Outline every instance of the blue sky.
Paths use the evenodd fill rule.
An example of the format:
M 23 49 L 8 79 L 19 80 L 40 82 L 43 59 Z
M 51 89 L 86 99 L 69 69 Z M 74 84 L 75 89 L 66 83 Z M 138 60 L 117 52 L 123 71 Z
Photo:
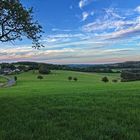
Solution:
M 31 42 L 25 38 L 22 42 L 17 41 L 13 44 L 9 43 L 4 44 L 0 44 L 0 62 L 23 61 L 36 61 L 49 63 L 72 64 L 72 63 L 79 64 L 89 64 L 106 63 L 110 63 L 128 61 L 135 61 L 140 60 L 140 0 L 40 0 L 21 0 L 25 7 L 34 7 L 34 18 L 38 20 L 43 27 L 44 32 L 43 37 L 41 41 L 46 47 L 39 50 L 33 49 L 31 46 Z

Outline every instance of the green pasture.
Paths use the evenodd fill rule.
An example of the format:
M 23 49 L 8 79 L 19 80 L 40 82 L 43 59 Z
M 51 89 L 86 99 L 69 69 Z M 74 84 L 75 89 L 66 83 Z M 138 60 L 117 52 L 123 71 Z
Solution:
M 140 82 L 117 83 L 113 83 L 111 79 L 120 79 L 120 74 L 108 74 L 86 73 L 66 71 L 54 71 L 49 75 L 45 75 L 43 80 L 37 79 L 38 73 L 31 72 L 24 73 L 17 75 L 18 80 L 16 85 L 12 87 L 8 88 L 0 88 L 0 140 L 140 140 Z M 105 76 L 106 76 L 110 79 L 110 83 L 104 83 L 100 80 Z M 75 77 L 79 78 L 77 82 L 73 81 L 68 81 L 69 76 Z

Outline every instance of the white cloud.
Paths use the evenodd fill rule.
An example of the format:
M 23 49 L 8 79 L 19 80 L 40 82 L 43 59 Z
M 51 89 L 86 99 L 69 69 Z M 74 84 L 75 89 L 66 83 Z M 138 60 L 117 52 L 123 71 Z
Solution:
M 131 28 L 121 30 L 119 31 L 114 32 L 110 33 L 108 33 L 104 36 L 106 40 L 107 39 L 121 39 L 136 35 L 138 35 L 140 32 L 140 24 L 138 24 L 138 25 L 130 27 Z
M 130 21 L 116 20 L 101 20 L 103 21 L 99 20 L 94 21 L 96 22 L 89 23 L 83 26 L 82 29 L 83 31 L 87 32 L 102 31 L 108 30 L 110 29 L 114 29 L 114 31 L 117 31 L 125 28 L 136 24 L 136 21 Z
M 82 21 L 86 21 L 89 16 L 93 16 L 94 15 L 94 11 L 88 12 L 84 11 L 82 14 Z
M 84 37 L 74 42 L 69 41 L 71 42 L 64 43 L 62 42 L 58 45 L 55 43 L 51 45 L 45 44 L 46 47 L 39 50 L 33 49 L 30 45 L 20 46 L 14 46 L 14 48 L 10 47 L 0 48 L 0 61 L 22 61 L 20 60 L 29 61 L 38 61 L 52 63 L 98 63 L 111 62 L 109 61 L 116 62 L 124 60 L 119 58 L 126 57 L 126 61 L 129 57 L 131 51 L 131 56 L 133 52 L 140 52 L 138 47 L 134 48 L 133 47 L 117 48 L 112 48 L 113 43 L 108 41 L 100 41 L 100 38 L 93 37 L 89 35 L 89 38 L 85 39 L 84 38 Z M 60 37 L 64 36 L 68 36 L 66 35 L 55 35 Z M 138 56 L 136 53 L 135 58 L 138 58 L 139 53 L 138 54 Z M 80 35 L 72 35 L 75 36 L 79 36 L 80 38 Z M 116 44 L 115 41 L 114 44 Z M 117 58 L 114 57 L 116 56 Z
M 104 39 L 123 39 L 134 35 L 138 35 L 139 32 L 140 34 L 140 17 L 139 15 L 135 15 L 134 10 L 131 10 L 133 17 L 133 19 L 131 15 L 130 18 L 129 18 L 128 14 L 126 19 L 125 17 L 125 11 L 123 15 L 118 14 L 117 10 L 115 11 L 116 10 L 112 8 L 110 9 L 106 9 L 104 15 L 97 19 L 93 22 L 87 24 L 82 27 L 82 31 L 86 32 L 87 33 L 99 33 L 96 35 L 98 35 Z
M 44 38 L 43 42 L 50 43 L 56 43 L 54 44 L 58 43 L 62 43 L 66 42 L 71 41 L 74 39 L 76 40 L 77 39 L 86 37 L 83 35 L 85 34 L 79 34 L 81 33 L 77 34 L 73 34 L 69 33 L 70 34 L 64 33 L 66 34 L 61 34 L 49 35 L 45 38 Z
M 63 29 L 55 28 L 50 29 L 54 32 L 59 32 L 57 31 L 62 32 L 70 32 L 72 30 L 68 29 Z
M 108 49 L 103 51 L 103 53 L 109 54 L 116 53 L 121 53 L 131 51 L 135 51 L 135 49 L 133 48 L 123 48 L 121 49 Z
M 82 21 L 84 21 L 88 18 L 89 14 L 88 12 L 83 12 L 82 15 Z
M 83 0 L 81 0 L 79 3 L 79 8 L 83 9 L 81 8 L 85 5 Z
M 105 13 L 105 14 L 104 18 L 108 18 L 107 19 L 109 18 L 114 19 L 124 19 L 126 18 L 118 14 L 118 9 L 112 8 L 106 8 L 108 9 L 104 9 Z
M 93 1 L 95 0 L 80 0 L 79 5 L 80 10 L 81 9 L 92 2 Z
M 85 31 L 90 32 L 95 31 L 99 31 L 111 29 L 117 30 L 122 29 L 122 27 L 131 25 L 133 23 L 130 21 L 124 21 L 125 17 L 119 15 L 116 9 L 112 8 L 108 8 L 110 9 L 104 9 L 103 15 L 98 18 L 93 22 L 89 23 L 85 25 L 84 25 L 82 29 Z M 93 11 L 89 14 L 88 15 L 88 16 L 91 15 L 95 14 L 94 13 Z
M 136 7 L 135 11 L 139 13 L 140 13 L 140 6 Z

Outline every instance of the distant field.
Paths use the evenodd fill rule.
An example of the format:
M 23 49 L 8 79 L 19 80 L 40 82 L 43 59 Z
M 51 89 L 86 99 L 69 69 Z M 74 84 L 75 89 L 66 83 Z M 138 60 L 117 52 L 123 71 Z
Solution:
M 119 74 L 105 74 L 87 73 L 64 71 L 52 71 L 52 74 L 45 76 L 43 80 L 37 79 L 38 74 L 36 73 L 29 72 L 17 75 L 18 79 L 16 86 L 9 88 L 0 88 L 0 140 L 140 140 L 140 82 L 136 82 L 120 83 L 122 82 L 114 83 L 110 82 L 106 83 L 101 82 L 101 78 L 106 75 L 110 80 L 115 79 L 119 79 Z M 78 77 L 78 82 L 68 81 L 68 76 Z

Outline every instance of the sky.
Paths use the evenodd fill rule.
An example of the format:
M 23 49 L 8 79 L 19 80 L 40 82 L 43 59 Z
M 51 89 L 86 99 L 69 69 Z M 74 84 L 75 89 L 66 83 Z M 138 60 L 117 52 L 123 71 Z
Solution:
M 30 61 L 34 61 L 41 62 L 59 64 L 89 64 L 114 63 L 128 61 L 140 61 L 140 0 L 21 0 L 23 5 L 28 8 L 34 6 L 34 17 L 42 26 L 44 31 L 43 36 L 41 40 L 45 47 L 38 50 L 33 48 L 31 42 L 25 38 L 21 41 L 16 41 L 12 43 L 0 43 L 0 62 Z

